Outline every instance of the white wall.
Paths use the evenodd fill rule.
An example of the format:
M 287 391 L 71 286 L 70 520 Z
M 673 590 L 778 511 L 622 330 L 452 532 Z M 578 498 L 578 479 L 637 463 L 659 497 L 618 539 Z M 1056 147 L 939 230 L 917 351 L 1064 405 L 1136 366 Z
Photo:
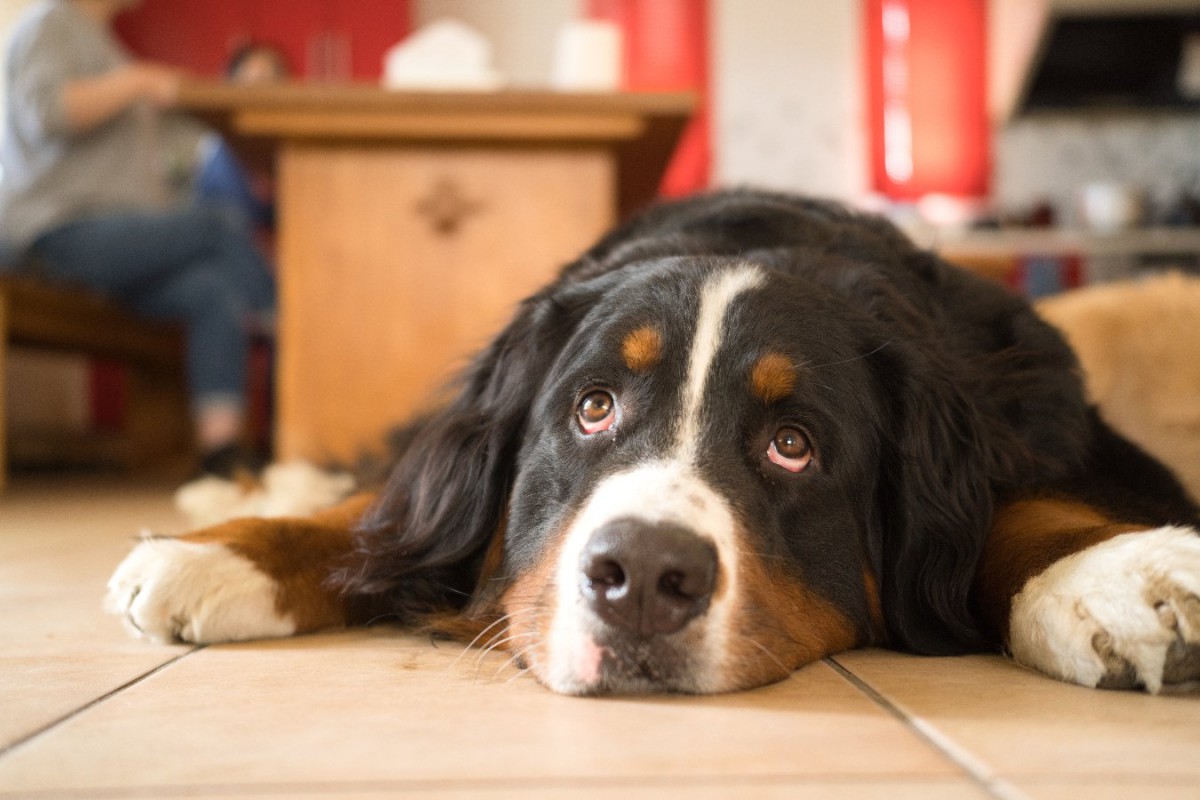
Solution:
M 414 5 L 414 25 L 419 26 L 444 17 L 456 18 L 482 32 L 492 42 L 494 65 L 512 87 L 547 87 L 550 78 L 555 35 L 563 23 L 575 18 L 579 13 L 582 0 L 417 0 Z
M 865 193 L 867 176 L 860 48 L 860 0 L 711 0 L 713 117 L 715 180 L 722 185 L 756 185 L 811 192 L 845 198 L 859 198 Z M 555 34 L 562 23 L 579 15 L 583 0 L 417 0 L 414 7 L 418 26 L 444 16 L 455 17 L 480 30 L 493 43 L 496 66 L 516 86 L 547 86 Z
M 754 185 L 806 192 L 852 200 L 865 196 L 868 178 L 861 45 L 861 3 L 857 0 L 712 0 L 715 175 L 719 185 Z

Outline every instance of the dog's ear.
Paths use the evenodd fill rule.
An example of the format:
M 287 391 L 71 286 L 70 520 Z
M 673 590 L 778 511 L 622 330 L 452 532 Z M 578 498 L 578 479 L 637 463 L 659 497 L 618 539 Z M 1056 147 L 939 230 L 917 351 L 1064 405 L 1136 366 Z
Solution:
M 891 643 L 917 652 L 941 655 L 980 649 L 985 641 L 970 602 L 971 585 L 991 521 L 993 509 L 986 437 L 978 413 L 953 380 L 928 364 L 900 366 L 900 375 L 888 395 L 893 407 L 892 440 L 886 444 L 882 467 L 878 550 L 877 555 L 883 610 Z
M 985 639 L 971 605 L 971 585 L 993 514 L 994 442 L 982 413 L 963 388 L 971 382 L 971 365 L 946 351 L 944 342 L 918 312 L 896 297 L 892 299 L 880 334 L 883 342 L 871 353 L 885 408 L 884 451 L 878 485 L 879 501 L 869 544 L 871 562 L 878 574 L 883 611 L 891 644 L 921 653 L 943 655 L 984 648 Z
M 511 323 L 479 354 L 460 377 L 458 392 L 445 408 L 416 423 L 405 437 L 406 445 L 374 507 L 365 515 L 356 532 L 354 554 L 331 579 L 364 614 L 394 616 L 411 622 L 427 614 L 461 609 L 469 599 L 492 541 L 501 528 L 517 454 L 532 403 L 563 345 L 595 299 L 614 281 L 608 276 L 582 284 L 562 281 L 523 302 Z

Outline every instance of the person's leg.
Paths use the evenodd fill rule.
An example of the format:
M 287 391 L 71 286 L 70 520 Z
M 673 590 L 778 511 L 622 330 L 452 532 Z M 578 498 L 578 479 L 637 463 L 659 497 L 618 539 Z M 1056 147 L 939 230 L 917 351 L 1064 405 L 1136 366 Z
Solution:
M 93 288 L 119 301 L 154 282 L 201 261 L 222 274 L 240 290 L 248 308 L 257 311 L 271 310 L 276 297 L 269 267 L 256 248 L 248 231 L 236 222 L 236 216 L 215 207 L 189 206 L 162 212 L 142 212 L 105 215 L 69 223 L 42 236 L 33 244 L 33 252 L 48 264 L 52 276 Z
M 207 454 L 226 451 L 224 461 L 241 459 L 235 452 L 243 421 L 248 337 L 246 324 L 251 312 L 270 310 L 274 299 L 273 284 L 264 264 L 248 239 L 217 211 L 193 208 L 159 215 L 126 215 L 95 219 L 69 225 L 38 240 L 34 250 L 48 263 L 52 276 L 89 286 L 109 296 L 138 313 L 157 318 L 184 321 L 188 327 L 188 373 L 199 447 Z
M 260 458 L 243 446 L 242 439 L 245 418 L 247 365 L 250 337 L 245 325 L 248 309 L 239 287 L 234 286 L 222 272 L 209 268 L 205 261 L 157 283 L 127 301 L 134 311 L 150 317 L 187 320 L 188 374 L 197 442 L 203 472 L 229 477 L 241 470 L 254 471 L 263 465 Z
M 260 226 L 272 226 L 274 222 L 274 210 L 271 204 L 261 199 L 255 192 L 248 172 L 236 155 L 221 137 L 214 135 L 205 144 L 204 151 L 195 181 L 195 192 L 199 202 L 231 206 L 248 223 Z

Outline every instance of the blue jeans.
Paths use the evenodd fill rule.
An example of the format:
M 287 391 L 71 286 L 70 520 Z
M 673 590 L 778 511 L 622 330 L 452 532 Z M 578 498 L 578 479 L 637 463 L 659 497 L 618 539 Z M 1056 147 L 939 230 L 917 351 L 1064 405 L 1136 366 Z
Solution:
M 273 204 L 260 199 L 253 190 L 248 172 L 231 148 L 220 137 L 214 137 L 214 142 L 199 167 L 195 180 L 195 193 L 200 200 L 227 205 L 243 214 L 248 221 L 259 227 L 273 228 L 275 220 L 275 210 Z
M 275 289 L 269 268 L 238 218 L 217 207 L 195 205 L 162 212 L 131 212 L 92 217 L 69 223 L 45 234 L 35 241 L 31 251 L 46 263 L 49 277 L 91 288 L 136 313 L 152 318 L 184 322 L 187 328 L 187 370 L 193 406 L 200 409 L 211 403 L 244 403 L 249 335 L 247 324 L 252 315 L 274 309 Z

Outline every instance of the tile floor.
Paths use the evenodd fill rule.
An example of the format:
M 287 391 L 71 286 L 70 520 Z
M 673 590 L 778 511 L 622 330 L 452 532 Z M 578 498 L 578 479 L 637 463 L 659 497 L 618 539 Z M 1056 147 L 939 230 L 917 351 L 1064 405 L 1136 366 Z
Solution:
M 485 656 L 384 629 L 335 633 L 275 642 L 201 648 L 156 646 L 134 641 L 99 610 L 103 584 L 141 526 L 168 533 L 180 529 L 166 489 L 62 479 L 15 486 L 0 499 L 0 798 L 215 797 L 307 797 L 372 798 L 385 796 L 539 798 L 748 797 L 777 798 L 1200 798 L 1200 694 L 1166 697 L 1084 690 L 1049 681 L 996 658 L 923 659 L 882 652 L 852 653 L 809 667 L 781 684 L 731 696 L 576 699 L 552 695 L 512 669 L 502 654 Z

